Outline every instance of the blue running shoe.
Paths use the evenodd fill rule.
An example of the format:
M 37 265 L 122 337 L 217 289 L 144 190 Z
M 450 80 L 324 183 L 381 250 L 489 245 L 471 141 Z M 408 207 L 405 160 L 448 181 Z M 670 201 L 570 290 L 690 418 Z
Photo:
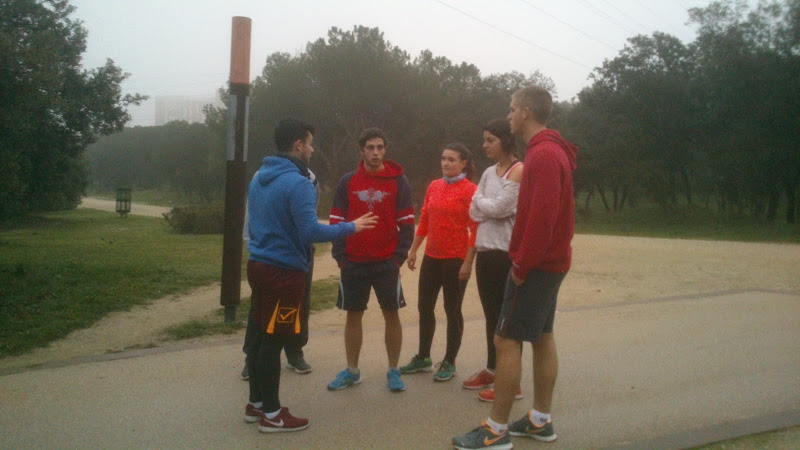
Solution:
M 495 433 L 487 423 L 483 421 L 481 426 L 464 435 L 452 439 L 452 445 L 456 448 L 461 450 L 470 449 L 487 449 L 508 450 L 514 448 L 507 430 L 500 434 Z
M 388 384 L 389 390 L 395 392 L 399 392 L 403 391 L 407 388 L 401 378 L 401 372 L 397 369 L 390 369 L 387 374 Z
M 340 390 L 359 383 L 361 382 L 360 374 L 354 374 L 349 371 L 349 369 L 345 369 L 337 374 L 336 378 L 327 386 L 328 390 Z
M 525 416 L 509 425 L 509 433 L 513 436 L 520 436 L 529 437 L 542 442 L 551 442 L 556 440 L 557 436 L 553 428 L 552 421 L 547 421 L 547 423 L 542 425 L 535 425 L 531 419 L 531 412 L 529 411 Z

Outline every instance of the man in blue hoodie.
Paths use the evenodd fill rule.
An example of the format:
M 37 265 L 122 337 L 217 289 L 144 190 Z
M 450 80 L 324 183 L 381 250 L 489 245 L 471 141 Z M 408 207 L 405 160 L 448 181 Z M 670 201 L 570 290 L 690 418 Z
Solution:
M 373 214 L 366 214 L 352 221 L 333 225 L 323 225 L 318 222 L 316 211 L 316 192 L 309 177 L 308 165 L 314 150 L 312 145 L 314 128 L 303 121 L 289 118 L 279 122 L 274 131 L 275 143 L 278 151 L 276 155 L 264 158 L 262 166 L 250 184 L 248 198 L 249 259 L 247 266 L 247 277 L 252 293 L 251 323 L 254 328 L 253 343 L 248 349 L 246 360 L 250 369 L 249 388 L 249 401 L 245 409 L 245 421 L 252 423 L 260 421 L 259 432 L 297 431 L 308 427 L 308 419 L 295 417 L 279 402 L 279 390 L 281 367 L 280 354 L 284 346 L 296 343 L 302 331 L 301 317 L 309 265 L 310 244 L 342 239 L 350 235 L 375 226 L 377 219 Z

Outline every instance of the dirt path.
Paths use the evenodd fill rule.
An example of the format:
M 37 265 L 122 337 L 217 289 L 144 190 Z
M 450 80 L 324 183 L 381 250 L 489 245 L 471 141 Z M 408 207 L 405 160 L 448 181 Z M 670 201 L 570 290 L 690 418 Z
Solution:
M 573 267 L 562 287 L 559 302 L 560 309 L 574 309 L 594 305 L 646 301 L 658 298 L 720 292 L 754 290 L 800 293 L 800 244 L 772 244 L 577 235 L 573 241 L 574 253 Z M 68 337 L 25 355 L 0 360 L 0 369 L 22 367 L 139 347 L 163 345 L 162 330 L 168 326 L 204 316 L 219 308 L 219 284 L 214 284 L 184 295 L 166 297 L 128 311 L 110 314 L 90 328 L 73 332 Z M 404 323 L 415 323 L 418 319 L 416 308 L 418 274 L 404 267 L 401 273 L 403 286 L 409 306 L 400 313 Z M 344 314 L 337 309 L 314 313 L 309 321 L 312 332 L 343 329 Z M 318 252 L 315 264 L 315 280 L 338 275 L 338 270 L 329 252 Z M 482 313 L 473 276 L 469 283 L 463 307 L 465 318 L 480 318 Z M 383 319 L 372 302 L 365 318 L 366 326 L 379 326 Z M 248 283 L 242 282 L 242 296 L 249 296 Z M 227 336 L 212 336 L 202 340 L 231 339 Z M 408 334 L 405 342 L 416 343 L 416 337 Z M 442 306 L 437 305 L 437 315 L 443 318 Z

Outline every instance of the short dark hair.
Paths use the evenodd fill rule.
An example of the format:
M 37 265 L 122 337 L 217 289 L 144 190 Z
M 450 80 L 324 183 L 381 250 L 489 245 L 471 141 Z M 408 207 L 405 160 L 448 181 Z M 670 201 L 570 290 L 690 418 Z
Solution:
M 531 86 L 517 90 L 512 96 L 520 105 L 529 109 L 535 121 L 540 124 L 545 125 L 551 114 L 553 103 L 551 94 L 545 89 L 539 86 Z
M 384 146 L 388 146 L 388 145 L 385 133 L 382 129 L 375 127 L 371 127 L 363 130 L 358 138 L 359 148 L 362 149 L 365 147 L 367 141 L 376 138 L 380 138 L 383 140 Z
M 471 153 L 467 147 L 462 143 L 458 142 L 454 142 L 449 144 L 444 147 L 444 150 L 450 150 L 454 151 L 458 153 L 462 161 L 466 161 L 466 164 L 462 172 L 466 174 L 467 179 L 472 180 L 475 174 L 475 167 L 473 163 Z
M 490 121 L 483 126 L 483 131 L 487 131 L 496 137 L 500 140 L 502 149 L 504 153 L 510 154 L 514 153 L 516 146 L 516 137 L 511 133 L 510 124 L 508 120 L 504 118 L 498 118 Z
M 313 126 L 301 120 L 293 118 L 286 118 L 279 121 L 274 130 L 274 139 L 276 147 L 279 152 L 287 152 L 291 151 L 293 143 L 299 140 L 305 140 L 309 134 L 313 135 L 315 131 Z

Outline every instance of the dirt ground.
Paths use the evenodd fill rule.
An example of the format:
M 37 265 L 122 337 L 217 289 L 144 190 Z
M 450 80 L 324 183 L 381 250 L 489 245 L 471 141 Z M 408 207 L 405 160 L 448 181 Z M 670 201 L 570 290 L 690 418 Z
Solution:
M 667 297 L 750 290 L 775 291 L 799 294 L 800 290 L 800 244 L 772 244 L 581 235 L 576 235 L 573 242 L 573 266 L 562 287 L 559 299 L 559 309 L 579 309 L 583 307 L 618 303 L 641 302 Z M 185 295 L 172 295 L 126 311 L 110 314 L 90 328 L 76 331 L 63 339 L 19 357 L 9 357 L 0 360 L 0 369 L 12 369 L 130 349 L 171 344 L 162 340 L 162 330 L 169 326 L 204 316 L 219 308 L 219 284 L 198 289 Z M 401 273 L 403 287 L 408 305 L 400 314 L 404 323 L 417 323 L 416 305 L 418 273 L 404 267 Z M 309 325 L 312 332 L 343 329 L 344 315 L 340 310 L 334 309 L 312 314 Z M 463 308 L 465 319 L 482 317 L 482 312 L 473 275 L 468 285 Z M 315 280 L 338 275 L 338 270 L 329 252 L 319 252 L 315 264 Z M 382 317 L 372 301 L 365 316 L 365 326 L 382 325 Z M 410 333 L 405 336 L 404 348 L 413 348 L 418 338 Z M 242 282 L 242 296 L 249 296 L 248 283 Z M 231 339 L 231 336 L 211 336 L 201 340 Z M 444 318 L 440 301 L 436 316 Z

